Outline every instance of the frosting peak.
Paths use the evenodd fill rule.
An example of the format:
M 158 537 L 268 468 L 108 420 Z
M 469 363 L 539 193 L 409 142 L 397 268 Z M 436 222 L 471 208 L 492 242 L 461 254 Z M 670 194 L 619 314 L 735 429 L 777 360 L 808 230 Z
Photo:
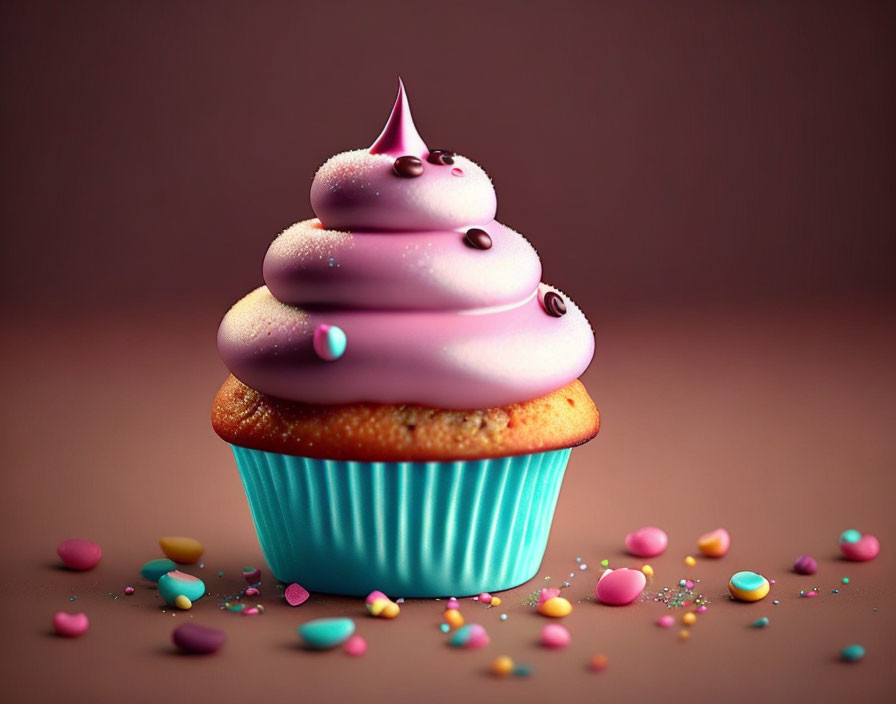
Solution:
M 383 154 L 395 157 L 399 157 L 408 155 L 423 158 L 428 154 L 429 150 L 417 131 L 414 124 L 403 83 L 399 77 L 398 95 L 389 118 L 382 132 L 369 150 L 369 154 Z

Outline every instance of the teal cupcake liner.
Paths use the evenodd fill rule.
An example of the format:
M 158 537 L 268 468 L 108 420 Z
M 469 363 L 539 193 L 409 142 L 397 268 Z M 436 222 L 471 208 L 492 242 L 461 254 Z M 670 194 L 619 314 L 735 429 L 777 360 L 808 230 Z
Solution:
M 311 459 L 232 446 L 262 550 L 274 576 L 284 583 L 298 582 L 310 591 L 363 596 L 376 589 L 395 597 L 463 596 L 512 588 L 533 578 L 541 564 L 570 449 L 503 458 L 452 462 L 363 462 Z

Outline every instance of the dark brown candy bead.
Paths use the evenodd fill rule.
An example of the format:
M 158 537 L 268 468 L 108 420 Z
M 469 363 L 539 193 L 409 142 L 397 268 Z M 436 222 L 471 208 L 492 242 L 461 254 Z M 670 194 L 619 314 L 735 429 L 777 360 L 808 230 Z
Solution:
M 452 165 L 454 162 L 454 153 L 448 150 L 435 149 L 430 151 L 427 160 L 429 163 L 437 165 Z
M 548 314 L 554 317 L 560 317 L 564 315 L 567 310 L 565 301 L 560 295 L 553 291 L 549 291 L 544 295 L 543 302 L 545 310 Z
M 408 178 L 419 177 L 423 172 L 424 168 L 422 160 L 414 156 L 401 156 L 394 161 L 393 168 L 395 174 L 401 177 Z
M 466 233 L 464 239 L 464 243 L 468 246 L 475 249 L 486 250 L 492 248 L 492 240 L 490 236 L 485 230 L 478 228 L 471 228 Z

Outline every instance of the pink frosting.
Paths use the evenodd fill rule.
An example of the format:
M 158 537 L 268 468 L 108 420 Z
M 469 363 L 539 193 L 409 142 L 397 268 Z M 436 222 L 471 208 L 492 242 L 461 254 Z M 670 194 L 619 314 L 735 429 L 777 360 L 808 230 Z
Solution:
M 558 290 L 540 283 L 541 268 L 537 253 L 521 235 L 495 221 L 495 192 L 485 172 L 471 161 L 453 154 L 451 164 L 431 163 L 426 145 L 416 132 L 402 85 L 387 126 L 370 149 L 347 152 L 327 160 L 315 177 L 310 196 L 317 219 L 295 223 L 272 242 L 264 262 L 265 285 L 242 299 L 227 313 L 219 329 L 218 344 L 222 358 L 236 377 L 263 393 L 295 401 L 329 404 L 359 402 L 410 403 L 449 408 L 484 408 L 531 399 L 570 383 L 586 369 L 594 353 L 594 334 L 580 309 Z M 348 341 L 340 358 L 328 362 L 314 352 L 314 330 L 323 325 L 339 327 Z M 392 169 L 396 157 L 415 156 L 423 161 L 423 174 L 405 178 Z M 543 298 L 550 290 L 562 296 L 567 312 L 559 317 L 547 314 Z M 466 232 L 474 227 L 487 231 L 492 246 L 481 250 L 464 241 Z

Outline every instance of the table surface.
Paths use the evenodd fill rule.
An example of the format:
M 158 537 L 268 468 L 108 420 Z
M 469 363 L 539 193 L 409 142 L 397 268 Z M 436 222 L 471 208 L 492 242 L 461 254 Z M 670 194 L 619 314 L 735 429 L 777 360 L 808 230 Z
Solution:
M 502 594 L 498 609 L 464 600 L 461 612 L 488 629 L 492 644 L 480 651 L 453 651 L 438 629 L 443 603 L 409 599 L 394 622 L 366 617 L 362 600 L 314 594 L 301 608 L 287 607 L 264 564 L 231 455 L 208 426 L 209 403 L 225 372 L 213 349 L 218 310 L 182 310 L 168 315 L 145 309 L 49 324 L 7 316 L 3 354 L 4 489 L 0 495 L 7 565 L 0 578 L 6 621 L 0 669 L 8 701 L 276 701 L 289 699 L 316 701 L 485 701 L 504 696 L 520 701 L 620 695 L 628 701 L 891 701 L 896 692 L 896 669 L 888 662 L 896 626 L 893 513 L 896 406 L 896 314 L 892 308 L 860 303 L 761 310 L 643 311 L 615 317 L 596 315 L 599 356 L 583 379 L 603 412 L 600 437 L 572 453 L 542 569 L 531 582 Z M 629 607 L 611 608 L 590 601 L 602 558 L 614 566 L 640 566 L 622 550 L 625 533 L 646 523 L 663 527 L 671 537 L 667 552 L 652 560 L 654 591 L 692 577 L 711 604 L 684 639 L 654 623 L 663 614 L 683 615 L 648 598 Z M 143 562 L 160 555 L 156 539 L 169 534 L 195 535 L 206 547 L 201 574 L 212 592 L 187 613 L 162 608 L 156 591 L 136 576 Z M 362 658 L 301 650 L 294 628 L 311 617 L 352 616 L 370 648 Z M 549 652 L 536 644 L 544 619 L 523 603 L 539 586 L 564 582 L 574 610 L 564 621 L 573 638 L 567 650 Z M 190 620 L 226 630 L 228 641 L 220 653 L 209 657 L 179 656 L 170 645 L 171 629 Z M 261 566 L 263 614 L 251 618 L 221 610 L 219 597 L 244 587 L 241 567 Z M 69 536 L 94 539 L 105 549 L 101 565 L 78 574 L 59 567 L 54 546 Z M 729 575 L 748 568 L 775 579 L 770 597 L 753 605 L 730 601 L 725 590 Z M 871 563 L 847 563 L 838 557 L 837 536 L 849 526 L 876 534 L 884 546 Z M 698 535 L 720 525 L 731 531 L 732 545 L 727 557 L 684 565 Z M 92 624 L 86 636 L 72 641 L 52 636 L 51 617 L 57 609 L 86 611 Z M 502 653 L 534 668 L 530 677 L 501 680 L 489 674 L 490 661 Z M 804 552 L 818 558 L 819 574 L 806 578 L 790 571 L 794 558 Z M 865 645 L 868 656 L 856 665 L 838 661 L 839 650 L 852 642 Z M 609 667 L 598 675 L 585 667 L 595 653 L 607 654 Z M 765 630 L 749 626 L 762 615 L 771 619 Z M 799 598 L 800 591 L 818 586 L 818 598 Z

